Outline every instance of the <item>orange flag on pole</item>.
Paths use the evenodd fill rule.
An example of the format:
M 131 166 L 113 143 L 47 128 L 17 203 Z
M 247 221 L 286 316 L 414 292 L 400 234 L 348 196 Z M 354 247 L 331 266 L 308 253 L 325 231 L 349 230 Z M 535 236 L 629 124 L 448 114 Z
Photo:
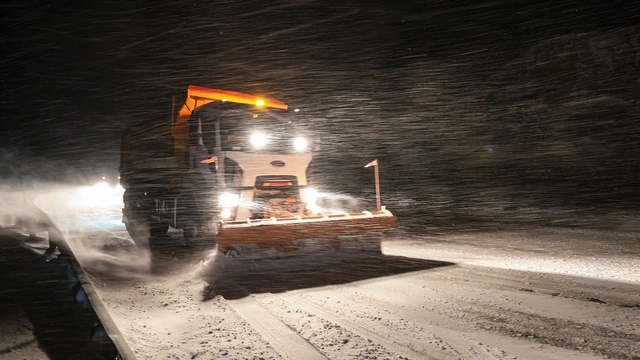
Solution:
M 215 156 L 213 156 L 209 158 L 201 161 L 201 163 L 205 164 L 214 163 L 217 161 L 217 157 Z
M 373 166 L 377 166 L 378 164 L 378 160 L 376 159 L 366 165 L 365 168 L 367 168 Z

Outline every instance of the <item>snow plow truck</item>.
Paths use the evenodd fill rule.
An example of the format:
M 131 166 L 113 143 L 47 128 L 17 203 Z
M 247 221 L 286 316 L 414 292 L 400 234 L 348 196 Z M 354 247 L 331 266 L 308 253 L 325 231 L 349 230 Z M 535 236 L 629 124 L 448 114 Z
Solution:
M 183 102 L 174 99 L 171 120 L 165 119 L 150 121 L 128 129 L 123 133 L 121 142 L 120 179 L 124 192 L 123 221 L 133 240 L 140 246 L 166 234 L 169 228 L 182 229 L 186 245 L 216 246 L 220 256 L 245 258 L 284 257 L 300 252 L 311 252 L 321 249 L 380 249 L 380 233 L 395 228 L 395 217 L 383 207 L 374 211 L 327 213 L 315 205 L 316 193 L 307 183 L 307 171 L 319 142 L 304 121 L 297 120 L 298 110 L 288 110 L 288 105 L 280 101 L 227 90 L 212 89 L 190 85 Z

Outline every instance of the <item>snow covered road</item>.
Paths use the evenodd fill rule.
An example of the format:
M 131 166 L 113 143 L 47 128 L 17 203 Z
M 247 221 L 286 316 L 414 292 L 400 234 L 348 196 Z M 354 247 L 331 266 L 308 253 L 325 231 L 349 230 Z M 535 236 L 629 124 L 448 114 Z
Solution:
M 147 274 L 142 268 L 130 267 L 126 273 L 105 272 L 104 261 L 92 274 L 94 285 L 137 357 L 141 359 L 287 359 L 296 358 L 367 359 L 640 359 L 640 246 L 636 233 L 556 229 L 547 228 L 527 231 L 483 233 L 431 237 L 396 234 L 382 245 L 385 255 L 293 272 L 251 273 L 207 286 L 198 275 L 200 255 L 176 252 L 156 255 L 155 264 Z M 107 240 L 104 232 L 82 233 L 84 243 L 98 245 L 126 235 L 112 233 Z M 87 253 L 83 266 L 91 271 L 92 257 Z M 139 263 L 146 264 L 144 254 L 140 254 Z

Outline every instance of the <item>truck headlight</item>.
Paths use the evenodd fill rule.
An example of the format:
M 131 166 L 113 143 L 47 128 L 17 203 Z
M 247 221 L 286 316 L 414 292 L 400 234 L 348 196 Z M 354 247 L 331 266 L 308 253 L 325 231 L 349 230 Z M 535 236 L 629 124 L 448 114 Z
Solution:
M 266 145 L 268 141 L 267 137 L 264 133 L 258 132 L 251 134 L 250 140 L 251 144 L 257 149 L 261 149 L 262 148 Z
M 312 188 L 306 188 L 302 190 L 302 199 L 305 204 L 306 202 L 307 209 L 314 210 L 316 207 L 317 209 L 316 202 L 318 198 L 318 191 Z
M 294 149 L 297 151 L 302 151 L 306 150 L 307 146 L 307 141 L 305 138 L 301 137 L 298 137 L 294 139 Z
M 228 193 L 224 193 L 220 195 L 219 202 L 219 206 L 223 208 L 233 208 L 238 206 L 240 201 L 240 197 L 239 194 Z
M 230 209 L 223 209 L 220 214 L 221 218 L 224 220 L 228 220 L 232 217 L 233 213 Z

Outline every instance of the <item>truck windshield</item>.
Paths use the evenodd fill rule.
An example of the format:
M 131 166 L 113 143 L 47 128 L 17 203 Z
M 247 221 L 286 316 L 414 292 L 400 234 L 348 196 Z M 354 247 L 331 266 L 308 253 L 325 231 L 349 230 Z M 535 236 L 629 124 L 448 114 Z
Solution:
M 287 154 L 304 153 L 312 150 L 312 133 L 303 119 L 298 117 L 295 111 L 266 108 L 259 108 L 255 106 L 242 104 L 225 103 L 218 105 L 215 112 L 208 111 L 207 119 L 202 121 L 202 129 L 205 146 L 212 151 L 215 144 L 215 121 L 219 119 L 221 145 L 222 151 L 238 151 L 256 153 L 272 153 Z

